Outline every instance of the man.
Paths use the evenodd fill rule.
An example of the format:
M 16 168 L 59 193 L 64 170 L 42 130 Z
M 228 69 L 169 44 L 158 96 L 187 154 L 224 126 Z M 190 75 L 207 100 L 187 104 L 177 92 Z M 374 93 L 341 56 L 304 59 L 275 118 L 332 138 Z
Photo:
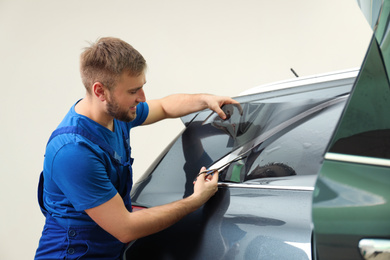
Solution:
M 218 113 L 223 120 L 226 116 L 220 107 L 225 104 L 238 104 L 233 99 L 204 94 L 194 95 L 178 94 L 155 100 L 146 101 L 143 87 L 146 82 L 145 73 L 146 63 L 142 55 L 126 42 L 116 38 L 102 38 L 85 50 L 81 55 L 81 76 L 87 94 L 73 106 L 50 138 L 46 149 L 43 172 L 41 176 L 38 195 L 41 208 L 46 218 L 45 224 L 35 258 L 40 259 L 103 259 L 120 259 L 126 243 L 136 239 L 163 230 L 203 205 L 217 190 L 218 173 L 211 176 L 200 175 L 194 183 L 194 193 L 184 199 L 164 205 L 131 213 L 131 202 L 129 195 L 132 184 L 131 153 L 129 142 L 129 132 L 132 127 L 151 124 L 163 119 L 180 117 L 187 114 L 209 108 Z

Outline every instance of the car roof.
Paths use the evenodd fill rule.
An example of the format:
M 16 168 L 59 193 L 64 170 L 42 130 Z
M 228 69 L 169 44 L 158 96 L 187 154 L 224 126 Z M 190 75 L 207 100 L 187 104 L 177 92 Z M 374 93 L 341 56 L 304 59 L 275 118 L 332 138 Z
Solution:
M 328 84 L 334 82 L 347 81 L 342 83 L 348 83 L 353 84 L 359 72 L 359 68 L 353 68 L 351 69 L 343 70 L 326 73 L 318 74 L 309 76 L 301 77 L 280 81 L 275 82 L 254 87 L 240 93 L 239 96 L 243 96 L 278 90 L 283 89 L 306 86 L 330 85 Z

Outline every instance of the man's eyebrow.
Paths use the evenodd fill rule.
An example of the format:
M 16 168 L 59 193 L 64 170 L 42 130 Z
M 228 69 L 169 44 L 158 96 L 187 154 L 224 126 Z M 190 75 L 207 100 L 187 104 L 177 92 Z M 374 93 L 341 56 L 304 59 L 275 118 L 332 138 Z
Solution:
M 146 80 L 143 85 L 137 87 L 131 88 L 127 91 L 137 91 L 143 88 L 146 83 Z
M 142 86 L 131 88 L 130 87 L 129 91 L 135 91 L 139 90 L 143 88 L 143 84 Z

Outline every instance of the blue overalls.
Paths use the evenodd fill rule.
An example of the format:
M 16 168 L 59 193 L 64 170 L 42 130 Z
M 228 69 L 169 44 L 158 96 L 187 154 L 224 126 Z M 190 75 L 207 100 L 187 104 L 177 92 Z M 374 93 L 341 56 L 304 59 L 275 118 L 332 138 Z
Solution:
M 121 259 L 126 244 L 124 244 L 96 224 L 92 226 L 64 226 L 58 223 L 48 212 L 44 207 L 43 198 L 43 186 L 44 180 L 42 171 L 40 178 L 38 188 L 38 199 L 41 210 L 46 218 L 45 226 L 42 235 L 36 254 L 35 259 Z M 129 170 L 129 175 L 127 175 L 127 180 L 120 181 L 126 181 L 125 192 L 119 194 L 126 194 L 123 198 L 126 208 L 131 212 L 131 205 L 130 192 L 132 185 L 132 166 L 133 160 L 130 156 L 131 152 L 129 142 L 129 134 L 124 125 L 122 125 L 122 134 L 124 141 L 127 145 L 126 150 L 127 159 L 121 161 L 116 158 L 114 150 L 106 143 L 96 136 L 76 126 L 62 127 L 53 132 L 48 143 L 56 136 L 62 134 L 71 133 L 80 135 L 88 139 L 99 146 L 104 152 L 108 153 L 116 168 L 120 166 L 126 166 Z

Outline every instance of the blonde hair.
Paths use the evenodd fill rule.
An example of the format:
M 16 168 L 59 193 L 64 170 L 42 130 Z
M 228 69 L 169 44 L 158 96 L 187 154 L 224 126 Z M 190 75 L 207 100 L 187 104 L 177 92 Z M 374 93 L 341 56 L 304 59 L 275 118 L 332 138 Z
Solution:
M 144 72 L 146 68 L 146 62 L 142 55 L 135 49 L 131 45 L 120 39 L 111 37 L 104 37 L 92 44 L 83 51 L 80 57 L 80 72 L 83 84 L 89 93 L 91 92 L 91 87 L 96 81 L 101 83 L 110 90 L 112 90 L 121 74 L 125 71 L 131 76 L 138 76 Z

